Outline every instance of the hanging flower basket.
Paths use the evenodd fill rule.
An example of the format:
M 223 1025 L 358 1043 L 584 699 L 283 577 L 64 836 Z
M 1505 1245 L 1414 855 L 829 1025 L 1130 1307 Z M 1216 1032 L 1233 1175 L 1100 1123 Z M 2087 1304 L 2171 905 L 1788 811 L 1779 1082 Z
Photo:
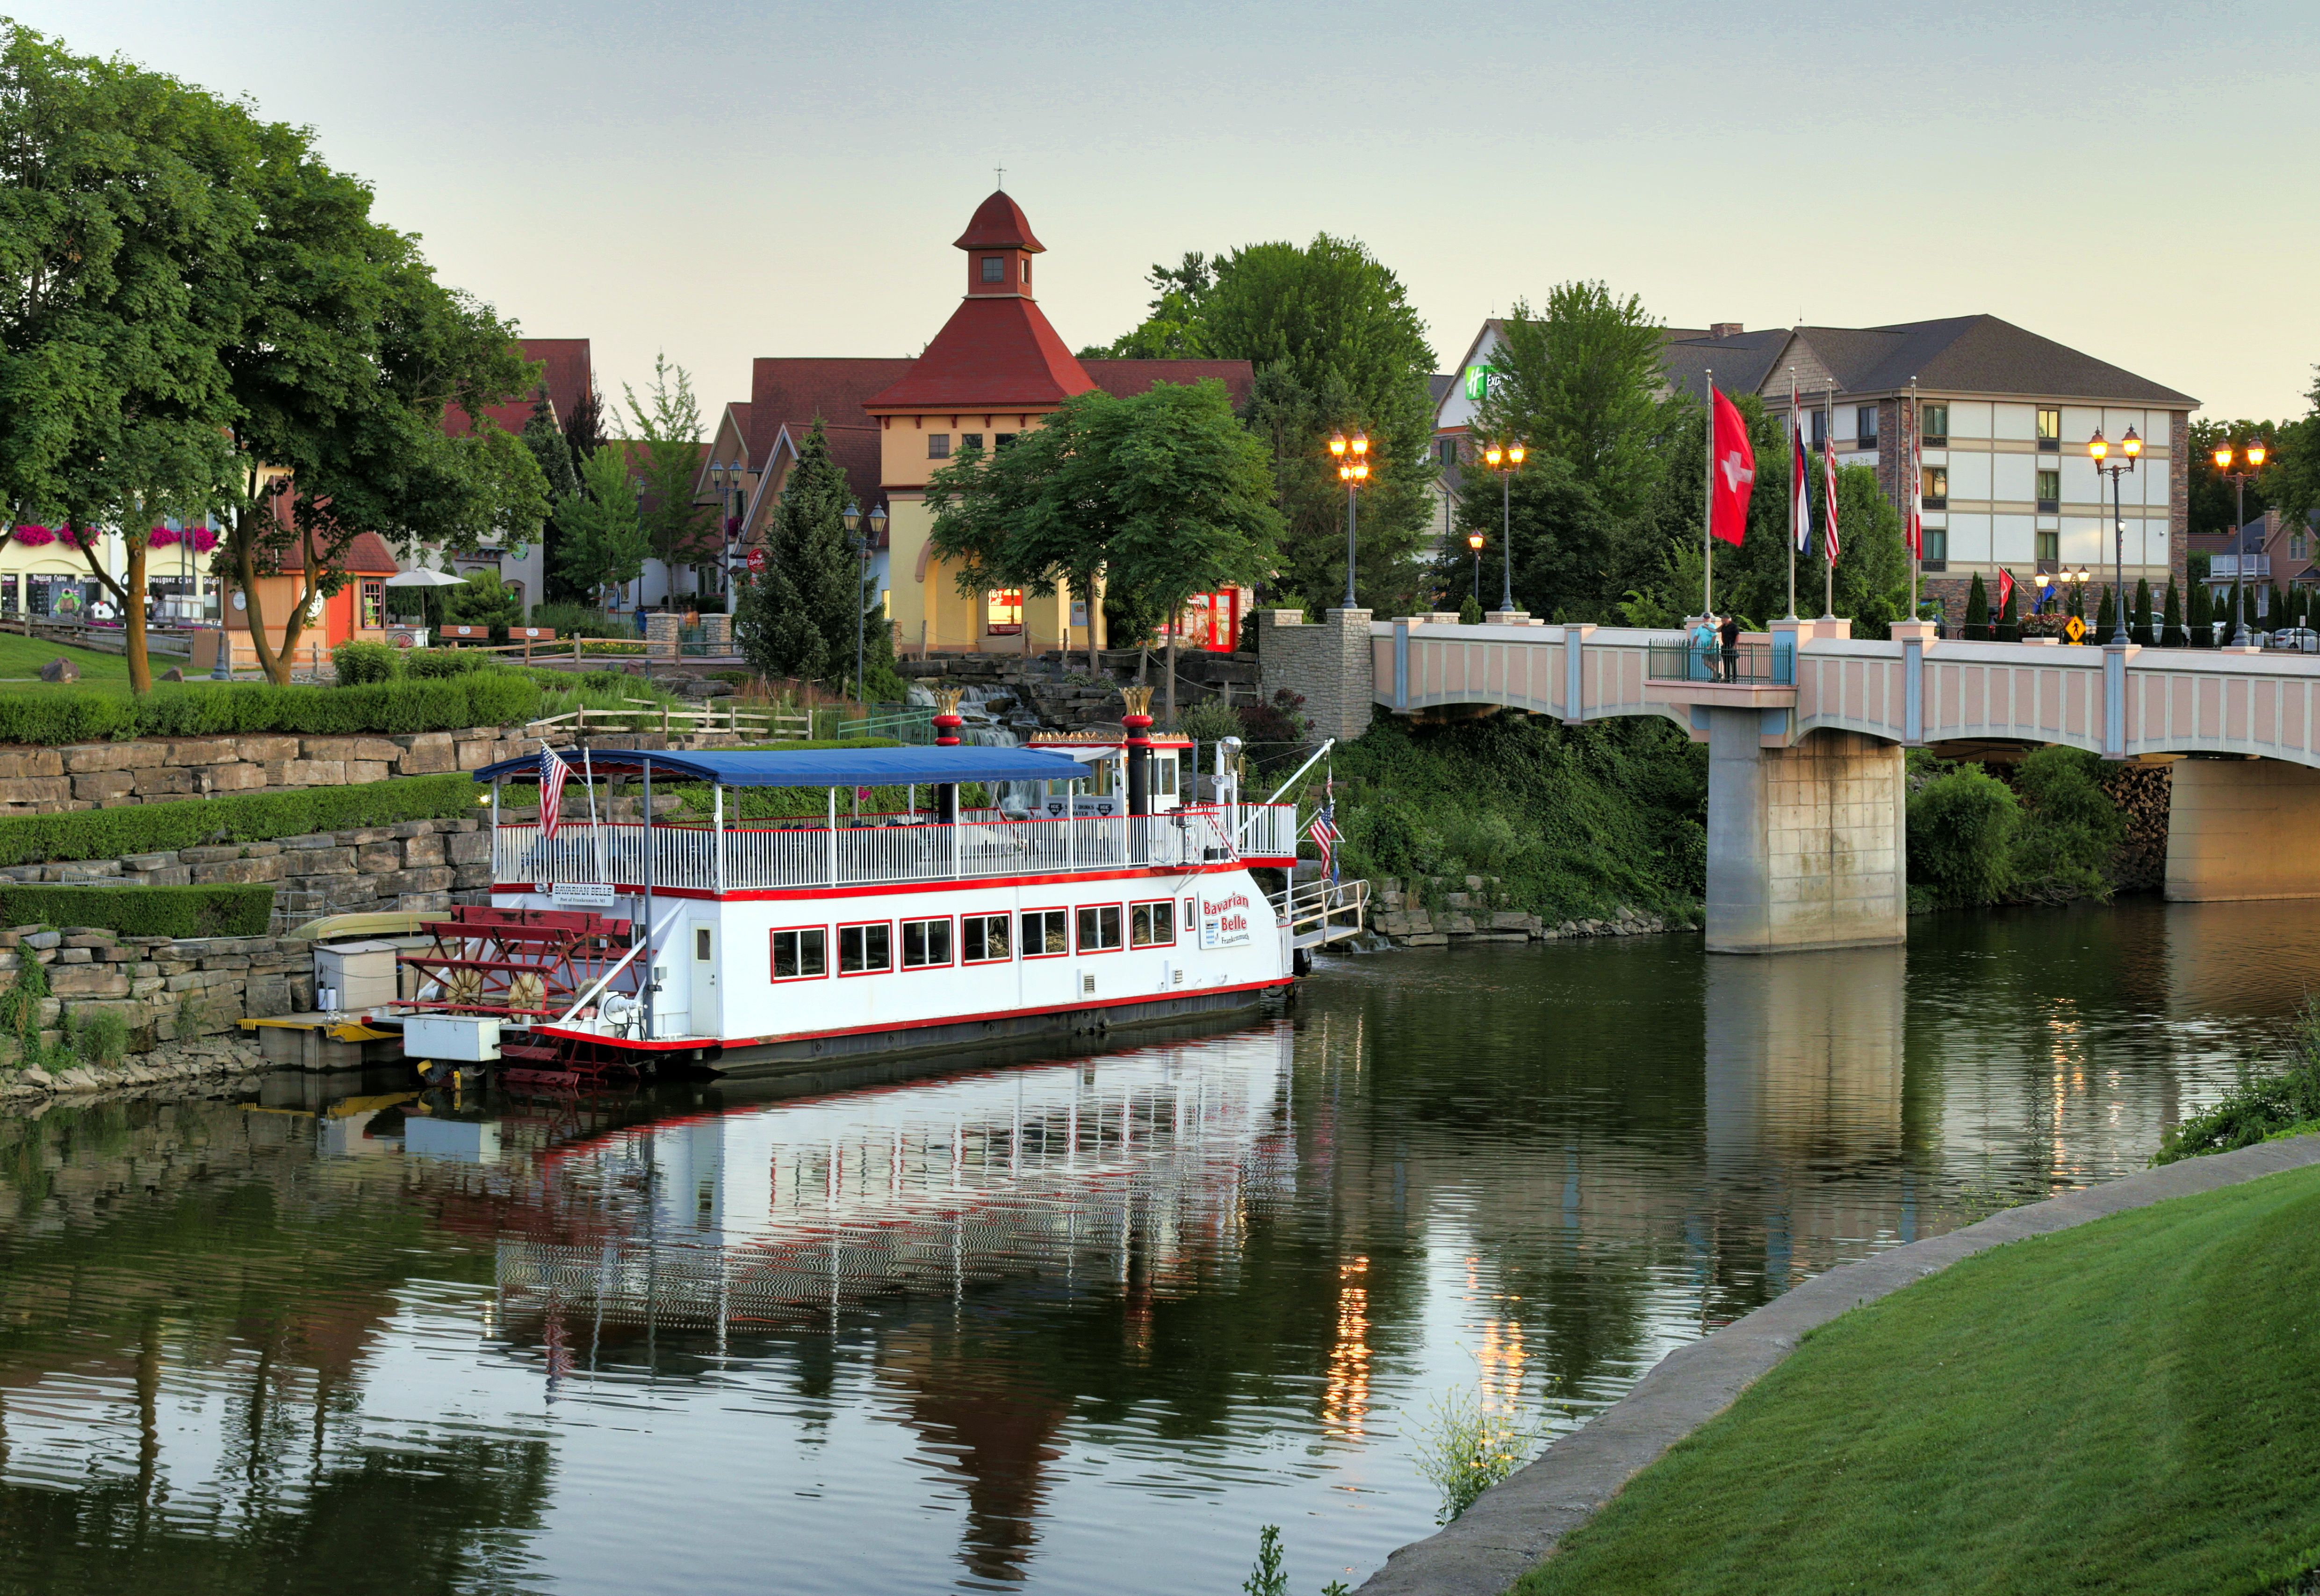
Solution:
M 12 535 L 14 541 L 29 547 L 45 546 L 56 541 L 56 535 L 49 527 L 39 525 L 20 525 L 14 529 Z

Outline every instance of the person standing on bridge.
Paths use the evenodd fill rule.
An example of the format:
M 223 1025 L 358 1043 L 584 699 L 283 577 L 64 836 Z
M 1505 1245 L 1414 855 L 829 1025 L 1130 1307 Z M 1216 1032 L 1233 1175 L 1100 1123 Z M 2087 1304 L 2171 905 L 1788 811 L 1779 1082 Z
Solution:
M 1696 658 L 1699 679 L 1712 681 L 1717 679 L 1717 638 L 1713 613 L 1707 613 L 1699 618 L 1691 633 L 1690 645 Z
M 1742 629 L 1736 615 L 1726 613 L 1719 629 L 1724 680 L 1728 683 L 1737 681 L 1738 645 Z

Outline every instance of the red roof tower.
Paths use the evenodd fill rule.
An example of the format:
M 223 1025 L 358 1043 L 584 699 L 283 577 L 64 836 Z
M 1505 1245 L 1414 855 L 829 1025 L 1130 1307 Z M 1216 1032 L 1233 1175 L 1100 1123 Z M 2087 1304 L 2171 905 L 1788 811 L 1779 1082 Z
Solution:
M 1019 205 L 1002 191 L 994 192 L 979 206 L 955 246 L 968 254 L 966 297 L 906 376 L 863 404 L 869 413 L 939 410 L 1042 410 L 1098 385 L 1078 364 L 1033 300 L 1032 256 L 1044 252 Z

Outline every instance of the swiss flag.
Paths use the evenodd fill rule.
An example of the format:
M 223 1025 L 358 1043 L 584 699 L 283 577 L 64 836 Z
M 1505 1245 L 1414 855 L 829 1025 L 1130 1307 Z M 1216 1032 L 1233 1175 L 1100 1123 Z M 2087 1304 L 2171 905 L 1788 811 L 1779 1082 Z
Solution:
M 1717 539 L 1735 545 L 1743 543 L 1755 474 L 1755 461 L 1744 417 L 1719 390 L 1711 390 L 1714 413 L 1710 501 L 1710 533 Z

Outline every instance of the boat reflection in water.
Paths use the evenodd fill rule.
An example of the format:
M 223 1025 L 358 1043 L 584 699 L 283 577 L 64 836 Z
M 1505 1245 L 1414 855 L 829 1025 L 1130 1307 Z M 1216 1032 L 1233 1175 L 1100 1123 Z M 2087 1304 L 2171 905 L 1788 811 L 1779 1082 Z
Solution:
M 1286 1109 L 1291 1031 L 1274 1026 L 1270 1045 L 1174 1047 L 994 1071 L 902 1087 L 848 1093 L 748 1111 L 720 1111 L 614 1130 L 539 1151 L 542 1227 L 530 1234 L 506 1234 L 512 1214 L 498 1212 L 497 1282 L 508 1315 L 584 1315 L 594 1323 L 713 1326 L 793 1323 L 883 1292 L 948 1295 L 995 1280 L 1126 1281 L 1132 1249 L 1151 1276 L 1165 1280 L 1189 1250 L 1230 1251 L 1247 1187 L 1293 1179 L 1293 1123 Z

